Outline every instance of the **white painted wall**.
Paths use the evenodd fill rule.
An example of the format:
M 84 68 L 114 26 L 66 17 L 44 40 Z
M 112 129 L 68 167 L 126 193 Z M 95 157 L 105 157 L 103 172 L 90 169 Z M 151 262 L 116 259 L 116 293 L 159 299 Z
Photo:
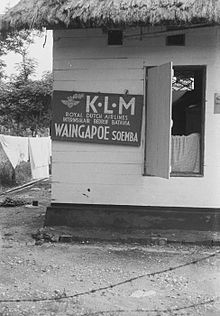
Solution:
M 52 203 L 75 203 L 160 206 L 220 207 L 220 114 L 214 114 L 214 92 L 220 92 L 220 30 L 215 27 L 186 30 L 186 47 L 175 47 L 165 46 L 165 35 L 159 35 L 155 37 L 144 37 L 141 41 L 139 36 L 132 38 L 125 38 L 123 46 L 107 46 L 107 35 L 99 29 L 54 31 L 54 90 L 69 90 L 93 92 L 122 93 L 127 89 L 132 94 L 144 94 L 144 66 L 159 65 L 171 61 L 176 65 L 207 65 L 207 78 L 205 128 L 205 148 L 204 177 L 173 177 L 169 180 L 153 177 L 142 176 L 144 160 L 144 125 L 142 129 L 142 143 L 140 147 L 119 146 L 69 142 L 53 141 L 52 194 Z M 139 30 L 129 30 L 129 35 L 138 34 Z

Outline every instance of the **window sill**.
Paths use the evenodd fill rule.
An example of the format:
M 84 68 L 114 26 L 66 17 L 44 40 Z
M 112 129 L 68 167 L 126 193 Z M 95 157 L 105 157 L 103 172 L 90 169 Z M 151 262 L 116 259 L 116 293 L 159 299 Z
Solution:
M 204 177 L 204 174 L 200 173 L 196 173 L 180 172 L 175 172 L 174 174 L 174 172 L 169 175 L 172 177 L 201 177 L 199 178 Z

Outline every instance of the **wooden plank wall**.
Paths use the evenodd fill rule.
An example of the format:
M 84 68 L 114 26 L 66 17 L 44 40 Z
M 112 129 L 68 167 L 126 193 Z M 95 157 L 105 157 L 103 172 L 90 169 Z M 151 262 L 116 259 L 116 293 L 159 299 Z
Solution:
M 138 29 L 132 29 L 124 34 L 131 37 L 125 38 L 123 46 L 107 46 L 107 34 L 100 29 L 74 30 L 60 30 L 54 31 L 54 49 L 53 54 L 54 90 L 69 90 L 95 92 L 124 93 L 126 89 L 132 94 L 144 94 L 144 66 L 159 65 L 171 61 L 176 65 L 208 65 L 208 76 L 207 95 L 209 103 L 206 110 L 210 114 L 206 119 L 206 128 L 212 127 L 219 123 L 219 118 L 213 118 L 212 108 L 212 90 L 217 88 L 217 83 L 213 85 L 212 78 L 215 68 L 220 66 L 217 56 L 217 48 L 216 41 L 218 34 L 218 28 L 206 28 L 201 31 L 197 30 L 186 31 L 186 47 L 165 47 L 165 36 L 158 35 L 154 37 L 140 37 Z M 205 193 L 213 180 L 211 170 L 207 164 L 210 158 L 210 152 L 205 152 L 206 178 L 173 178 L 169 180 L 142 176 L 144 164 L 144 124 L 142 130 L 142 143 L 140 147 L 120 146 L 53 141 L 52 194 L 52 203 L 73 203 L 134 205 L 201 206 L 214 206 L 220 202 L 220 195 L 213 193 L 210 198 L 200 192 Z M 218 135 L 214 139 L 207 134 L 206 138 L 216 142 Z M 218 154 L 220 159 L 220 150 Z

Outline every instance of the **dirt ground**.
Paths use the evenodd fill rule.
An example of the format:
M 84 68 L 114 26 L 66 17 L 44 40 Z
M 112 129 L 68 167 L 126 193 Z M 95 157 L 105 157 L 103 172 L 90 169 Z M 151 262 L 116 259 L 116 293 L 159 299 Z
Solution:
M 40 315 L 45 316 L 57 315 L 62 316 L 69 315 L 80 316 L 99 315 L 114 316 L 118 315 L 127 316 L 145 315 L 156 316 L 163 315 L 220 316 L 220 261 L 219 248 L 215 247 L 173 245 L 153 246 L 148 245 L 95 242 L 91 243 L 85 241 L 74 243 L 47 242 L 36 244 L 31 235 L 43 226 L 45 211 L 50 201 L 50 184 L 48 180 L 26 189 L 6 195 L 16 199 L 21 199 L 31 204 L 14 207 L 0 207 L 0 232 L 1 236 L 0 249 L 0 316 Z M 39 201 L 39 206 L 32 206 L 32 201 Z M 0 196 L 0 201 L 4 200 L 6 196 Z

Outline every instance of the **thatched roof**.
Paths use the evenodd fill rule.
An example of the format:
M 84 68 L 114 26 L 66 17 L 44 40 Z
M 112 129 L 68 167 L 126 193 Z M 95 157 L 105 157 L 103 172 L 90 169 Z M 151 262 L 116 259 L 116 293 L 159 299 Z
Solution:
M 6 14 L 4 15 L 1 28 L 7 30 L 12 29 L 33 28 L 40 29 L 43 27 L 51 28 L 62 27 L 74 28 L 81 27 L 103 27 L 145 25 L 157 25 L 176 24 L 184 25 L 202 23 L 220 23 L 220 0 L 22 0 Z

